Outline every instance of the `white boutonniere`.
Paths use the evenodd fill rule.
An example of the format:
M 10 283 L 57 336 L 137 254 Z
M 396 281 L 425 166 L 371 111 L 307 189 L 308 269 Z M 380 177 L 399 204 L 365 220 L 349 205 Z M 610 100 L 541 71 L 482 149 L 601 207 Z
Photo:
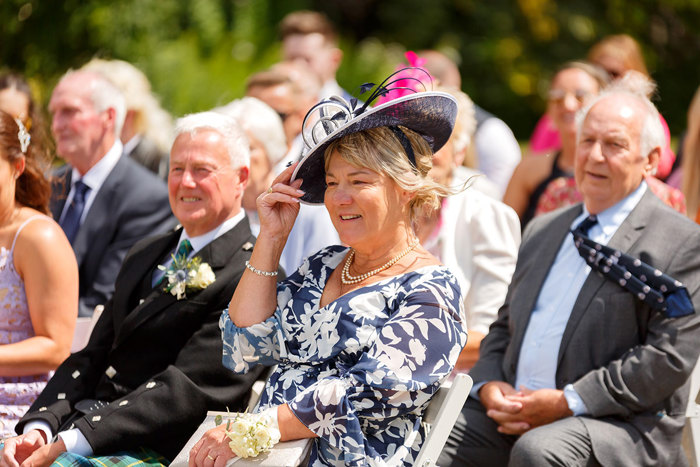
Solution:
M 173 256 L 173 260 L 168 269 L 161 265 L 157 267 L 164 272 L 164 279 L 168 282 L 163 290 L 170 293 L 179 300 L 186 297 L 186 292 L 201 290 L 207 287 L 216 280 L 214 272 L 206 262 L 202 262 L 200 257 L 196 257 L 190 258 Z
M 277 408 L 274 407 L 257 414 L 243 413 L 236 414 L 233 419 L 228 419 L 225 434 L 230 439 L 229 447 L 236 456 L 244 458 L 255 457 L 261 453 L 270 451 L 274 445 L 280 441 L 280 433 L 276 413 Z M 223 421 L 221 416 L 216 416 L 216 425 L 220 425 Z

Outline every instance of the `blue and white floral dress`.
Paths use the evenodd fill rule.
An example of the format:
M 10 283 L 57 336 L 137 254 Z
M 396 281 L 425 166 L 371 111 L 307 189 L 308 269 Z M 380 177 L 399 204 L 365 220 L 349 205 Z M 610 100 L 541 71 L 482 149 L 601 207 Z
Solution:
M 241 373 L 258 364 L 269 366 L 278 365 L 268 381 L 257 410 L 286 403 L 297 417 L 320 438 L 315 438 L 309 465 L 411 465 L 423 441 L 421 416 L 429 400 L 450 373 L 467 339 L 461 293 L 456 277 L 444 266 L 429 266 L 354 290 L 323 307 L 318 306 L 327 279 L 345 257 L 348 248 L 335 246 L 324 249 L 307 259 L 295 273 L 277 286 L 277 310 L 272 317 L 261 323 L 245 328 L 235 327 L 225 310 L 220 321 L 224 343 L 223 364 L 232 370 Z

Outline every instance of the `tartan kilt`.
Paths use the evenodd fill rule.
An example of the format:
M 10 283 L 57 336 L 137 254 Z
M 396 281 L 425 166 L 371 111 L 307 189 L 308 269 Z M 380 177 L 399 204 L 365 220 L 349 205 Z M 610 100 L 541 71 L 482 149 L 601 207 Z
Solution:
M 169 464 L 169 460 L 152 450 L 145 448 L 139 448 L 134 451 L 121 451 L 111 455 L 85 457 L 73 453 L 65 452 L 59 455 L 52 465 L 60 467 L 130 467 L 134 466 L 145 467 L 164 467 Z

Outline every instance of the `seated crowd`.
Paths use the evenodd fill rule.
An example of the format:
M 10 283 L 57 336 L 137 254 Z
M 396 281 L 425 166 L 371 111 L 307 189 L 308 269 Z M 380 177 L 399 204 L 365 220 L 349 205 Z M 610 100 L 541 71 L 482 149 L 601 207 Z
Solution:
M 0 76 L 0 427 L 3 440 L 0 466 L 167 464 L 177 456 L 210 410 L 243 412 L 255 380 L 266 378 L 265 388 L 251 416 L 266 432 L 253 440 L 240 433 L 242 423 L 223 423 L 205 433 L 189 452 L 189 465 L 223 467 L 231 458 L 254 454 L 279 441 L 310 439 L 309 465 L 413 465 L 427 433 L 420 418 L 436 391 L 456 373 L 468 372 L 475 383 L 438 461 L 438 465 L 684 465 L 681 441 L 691 375 L 699 355 L 700 302 L 700 212 L 700 91 L 690 107 L 682 155 L 671 152 L 668 127 L 650 99 L 655 89 L 642 63 L 624 60 L 640 52 L 629 36 L 611 36 L 592 49 L 587 60 L 564 63 L 551 78 L 546 112 L 533 134 L 533 152 L 521 158 L 519 145 L 505 122 L 477 106 L 463 91 L 456 63 L 436 50 L 407 54 L 408 64 L 359 97 L 345 91 L 334 78 L 343 56 L 332 26 L 320 12 L 294 12 L 280 23 L 283 61 L 248 78 L 246 96 L 217 108 L 172 120 L 158 104 L 143 73 L 124 61 L 95 59 L 63 76 L 50 94 L 48 126 L 25 78 L 11 73 Z M 69 354 L 77 317 L 90 317 L 97 306 L 103 306 L 85 349 Z M 64 165 L 52 165 L 53 147 Z

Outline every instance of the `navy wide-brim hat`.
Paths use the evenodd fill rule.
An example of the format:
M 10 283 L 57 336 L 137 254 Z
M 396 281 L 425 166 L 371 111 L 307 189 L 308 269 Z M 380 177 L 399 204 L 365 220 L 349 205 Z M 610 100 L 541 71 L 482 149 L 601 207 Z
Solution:
M 397 98 L 372 108 L 361 107 L 356 109 L 342 98 L 335 96 L 318 104 L 310 110 L 305 119 L 304 127 L 312 114 L 318 112 L 318 119 L 309 131 L 302 130 L 305 147 L 300 160 L 290 180 L 303 179 L 300 189 L 305 192 L 300 201 L 309 204 L 323 204 L 326 186 L 324 152 L 332 142 L 350 134 L 374 128 L 403 126 L 421 135 L 435 153 L 449 140 L 457 114 L 457 101 L 447 93 L 428 91 L 430 92 L 418 92 Z

